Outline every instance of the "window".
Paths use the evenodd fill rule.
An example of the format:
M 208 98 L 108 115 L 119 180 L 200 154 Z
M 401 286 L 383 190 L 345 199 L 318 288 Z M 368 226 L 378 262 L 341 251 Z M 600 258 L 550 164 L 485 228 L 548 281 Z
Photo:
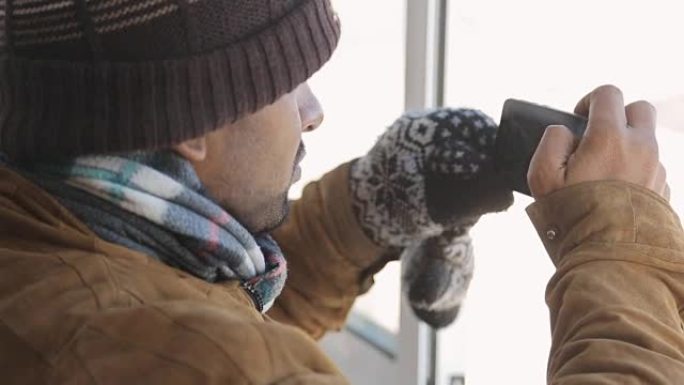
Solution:
M 445 105 L 476 107 L 498 120 L 504 100 L 512 96 L 570 111 L 581 97 L 598 85 L 612 83 L 622 87 L 627 100 L 648 99 L 659 107 L 659 131 L 662 161 L 668 168 L 674 209 L 684 213 L 684 157 L 678 154 L 684 146 L 684 57 L 679 55 L 677 38 L 684 35 L 678 0 L 654 0 L 648 3 L 611 0 L 451 0 L 400 1 L 386 0 L 367 2 L 333 0 L 343 23 L 343 39 L 331 62 L 310 82 L 326 110 L 326 121 L 320 130 L 305 137 L 309 154 L 304 162 L 304 177 L 298 188 L 347 160 L 364 154 L 388 125 L 403 112 L 405 100 L 421 100 L 422 92 L 412 93 L 416 84 L 428 84 L 431 74 L 415 73 L 404 63 L 421 62 L 423 54 L 430 72 L 435 36 L 426 38 L 424 51 L 406 49 L 416 37 L 406 35 L 407 25 L 433 28 L 436 3 L 449 3 L 445 14 L 448 27 L 446 60 Z M 484 217 L 472 232 L 476 256 L 476 269 L 470 292 L 457 323 L 437 334 L 437 384 L 545 383 L 547 357 L 550 341 L 548 314 L 544 301 L 545 286 L 554 269 L 523 210 L 533 200 L 519 195 L 508 213 Z M 354 384 L 424 384 L 430 373 L 431 337 L 414 326 L 401 300 L 399 264 L 392 264 L 377 276 L 373 291 L 359 299 L 350 323 L 357 332 L 331 336 L 326 347 L 336 347 L 335 360 Z M 387 344 L 399 350 L 408 345 L 412 355 L 407 358 L 388 355 Z M 378 344 L 385 346 L 385 351 L 378 351 Z
M 624 89 L 626 102 L 645 98 L 659 106 L 659 136 L 662 162 L 667 166 L 673 206 L 680 214 L 684 211 L 684 157 L 678 154 L 684 146 L 684 58 L 679 52 L 679 40 L 684 34 L 681 3 L 675 0 L 660 0 L 641 2 L 577 0 L 573 1 L 525 0 L 458 0 L 449 2 L 446 104 L 452 106 L 469 106 L 480 108 L 498 121 L 504 100 L 512 96 L 571 111 L 579 99 L 598 85 L 612 83 Z M 532 201 L 518 195 L 516 205 L 505 214 L 485 217 L 473 231 L 476 259 L 476 272 L 459 324 L 439 334 L 439 384 L 447 384 L 451 375 L 465 371 L 467 385 L 503 383 L 538 384 L 545 383 L 547 355 L 550 344 L 548 312 L 544 302 L 544 288 L 554 270 L 524 212 L 524 207 Z M 465 362 L 453 359 L 452 349 L 464 349 Z
M 354 2 L 337 0 L 332 2 L 342 21 L 342 37 L 337 50 L 331 60 L 310 82 L 324 109 L 326 118 L 320 130 L 304 136 L 308 154 L 303 163 L 303 179 L 296 187 L 303 188 L 307 182 L 318 178 L 342 163 L 363 155 L 370 149 L 379 135 L 403 112 L 404 98 L 404 7 L 402 3 L 391 0 L 367 2 Z M 360 297 L 355 306 L 357 327 L 380 326 L 379 333 L 394 334 L 399 330 L 399 275 L 400 265 L 394 262 L 376 277 L 376 283 L 369 294 Z M 380 336 L 381 341 L 387 342 L 387 336 Z M 379 14 L 383 14 L 382 23 L 377 19 Z M 294 196 L 300 195 L 295 188 Z

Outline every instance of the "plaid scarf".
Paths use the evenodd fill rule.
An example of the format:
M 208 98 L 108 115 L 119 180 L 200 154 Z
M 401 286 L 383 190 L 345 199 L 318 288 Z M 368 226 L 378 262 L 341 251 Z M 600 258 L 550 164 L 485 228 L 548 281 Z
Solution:
M 238 280 L 253 299 L 258 309 L 263 312 L 268 310 L 283 288 L 287 276 L 286 263 L 280 248 L 268 234 L 252 235 L 223 209 L 210 199 L 189 162 L 170 151 L 132 153 L 124 156 L 87 156 L 77 158 L 65 163 L 22 166 L 20 172 L 51 193 L 66 207 L 103 239 L 150 255 L 171 266 L 181 269 L 209 282 Z

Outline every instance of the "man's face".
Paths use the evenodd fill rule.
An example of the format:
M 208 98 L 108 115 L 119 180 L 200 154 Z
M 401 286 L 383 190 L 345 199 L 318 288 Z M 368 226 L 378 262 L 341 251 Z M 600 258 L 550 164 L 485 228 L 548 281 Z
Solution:
M 298 164 L 304 155 L 304 147 L 301 136 L 303 132 L 311 131 L 317 128 L 323 120 L 323 114 L 319 103 L 305 82 L 292 92 L 284 96 L 271 105 L 234 123 L 206 135 L 206 156 L 204 160 L 192 162 L 199 177 L 213 198 L 252 232 L 268 231 L 281 224 L 288 212 L 288 192 L 292 184 L 299 179 L 301 172 Z

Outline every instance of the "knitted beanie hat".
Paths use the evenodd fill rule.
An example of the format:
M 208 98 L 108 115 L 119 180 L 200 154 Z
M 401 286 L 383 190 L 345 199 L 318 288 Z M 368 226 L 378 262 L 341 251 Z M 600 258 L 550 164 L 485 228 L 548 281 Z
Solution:
M 338 42 L 340 31 L 339 22 L 328 0 L 0 0 L 0 151 L 14 158 L 33 159 L 158 148 L 202 135 L 269 105 L 304 82 L 329 59 Z

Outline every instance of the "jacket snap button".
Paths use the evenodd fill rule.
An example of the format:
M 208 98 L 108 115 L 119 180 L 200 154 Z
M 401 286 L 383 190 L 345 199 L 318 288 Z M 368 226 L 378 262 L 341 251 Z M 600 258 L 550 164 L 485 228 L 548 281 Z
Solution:
M 546 232 L 546 237 L 547 239 L 552 241 L 556 239 L 559 233 L 559 230 L 555 228 L 549 228 Z

